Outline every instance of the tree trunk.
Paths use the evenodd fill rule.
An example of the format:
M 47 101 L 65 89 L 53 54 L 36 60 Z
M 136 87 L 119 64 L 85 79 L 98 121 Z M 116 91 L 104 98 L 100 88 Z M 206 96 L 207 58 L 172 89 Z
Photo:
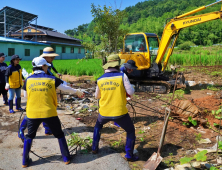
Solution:
M 109 47 L 108 54 L 112 53 L 111 52 L 111 37 L 109 35 Z
M 102 54 L 102 61 L 104 66 L 107 62 L 106 57 L 107 56 L 103 56 L 103 52 Z
M 92 59 L 94 59 L 94 51 L 92 51 Z
M 117 35 L 115 42 L 115 53 L 117 53 L 117 47 L 118 37 Z

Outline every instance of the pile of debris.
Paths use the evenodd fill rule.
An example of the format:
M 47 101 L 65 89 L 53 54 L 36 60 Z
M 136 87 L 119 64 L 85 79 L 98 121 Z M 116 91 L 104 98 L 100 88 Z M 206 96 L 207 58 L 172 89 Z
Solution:
M 200 124 L 204 125 L 208 122 L 203 118 L 202 118 L 200 109 L 191 101 L 189 100 L 175 100 L 173 103 L 172 110 L 172 114 L 176 116 L 178 116 L 176 117 L 184 122 L 189 122 L 189 119 L 187 118 L 191 117 L 193 121 L 194 120 L 195 120 Z
M 83 98 L 78 98 L 77 96 L 68 94 L 63 92 L 57 91 L 57 96 L 58 94 L 60 101 L 59 99 L 58 107 L 63 108 L 67 111 L 65 114 L 74 114 L 79 116 L 77 117 L 83 117 L 91 115 L 91 113 L 97 111 L 98 109 L 98 101 L 94 96 L 95 90 L 94 86 L 93 88 L 81 89 L 85 94 L 85 97 Z

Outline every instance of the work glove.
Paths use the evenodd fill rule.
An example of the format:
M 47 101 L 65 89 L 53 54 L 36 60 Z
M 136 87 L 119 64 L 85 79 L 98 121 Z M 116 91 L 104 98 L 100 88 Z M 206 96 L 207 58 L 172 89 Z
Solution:
M 60 78 L 62 75 L 63 74 L 57 73 L 57 74 Z
M 10 86 L 9 83 L 6 83 L 5 88 L 5 90 L 9 90 Z
M 81 91 L 80 90 L 76 90 L 76 93 L 79 98 L 83 98 L 85 94 Z

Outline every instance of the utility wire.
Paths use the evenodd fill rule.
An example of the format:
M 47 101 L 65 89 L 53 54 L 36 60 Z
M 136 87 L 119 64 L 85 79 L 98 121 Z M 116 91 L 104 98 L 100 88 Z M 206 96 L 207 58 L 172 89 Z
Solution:
M 193 114 L 194 114 L 194 112 L 188 111 L 187 110 L 172 104 L 170 105 L 172 106 L 182 110 L 183 111 L 189 112 Z M 161 101 L 165 103 L 167 103 L 167 105 L 171 104 L 165 101 L 160 99 L 161 98 L 156 98 L 156 99 Z M 150 92 L 144 91 L 140 90 L 142 91 L 138 91 L 140 92 L 144 92 L 151 96 L 153 94 L 148 93 Z M 142 105 L 146 107 L 148 106 Z M 154 94 L 156 94 L 155 92 Z

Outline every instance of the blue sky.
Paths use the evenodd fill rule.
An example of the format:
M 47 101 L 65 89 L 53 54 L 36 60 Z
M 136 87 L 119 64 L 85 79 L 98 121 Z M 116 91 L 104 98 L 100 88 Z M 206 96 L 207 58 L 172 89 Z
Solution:
M 1 0 L 0 9 L 7 6 L 28 12 L 39 16 L 38 17 L 37 24 L 40 25 L 50 27 L 62 33 L 66 30 L 75 28 L 79 25 L 91 22 L 93 18 L 91 14 L 91 3 L 102 6 L 105 5 L 112 6 L 115 10 L 116 6 L 122 10 L 129 6 L 133 6 L 137 3 L 144 0 Z

